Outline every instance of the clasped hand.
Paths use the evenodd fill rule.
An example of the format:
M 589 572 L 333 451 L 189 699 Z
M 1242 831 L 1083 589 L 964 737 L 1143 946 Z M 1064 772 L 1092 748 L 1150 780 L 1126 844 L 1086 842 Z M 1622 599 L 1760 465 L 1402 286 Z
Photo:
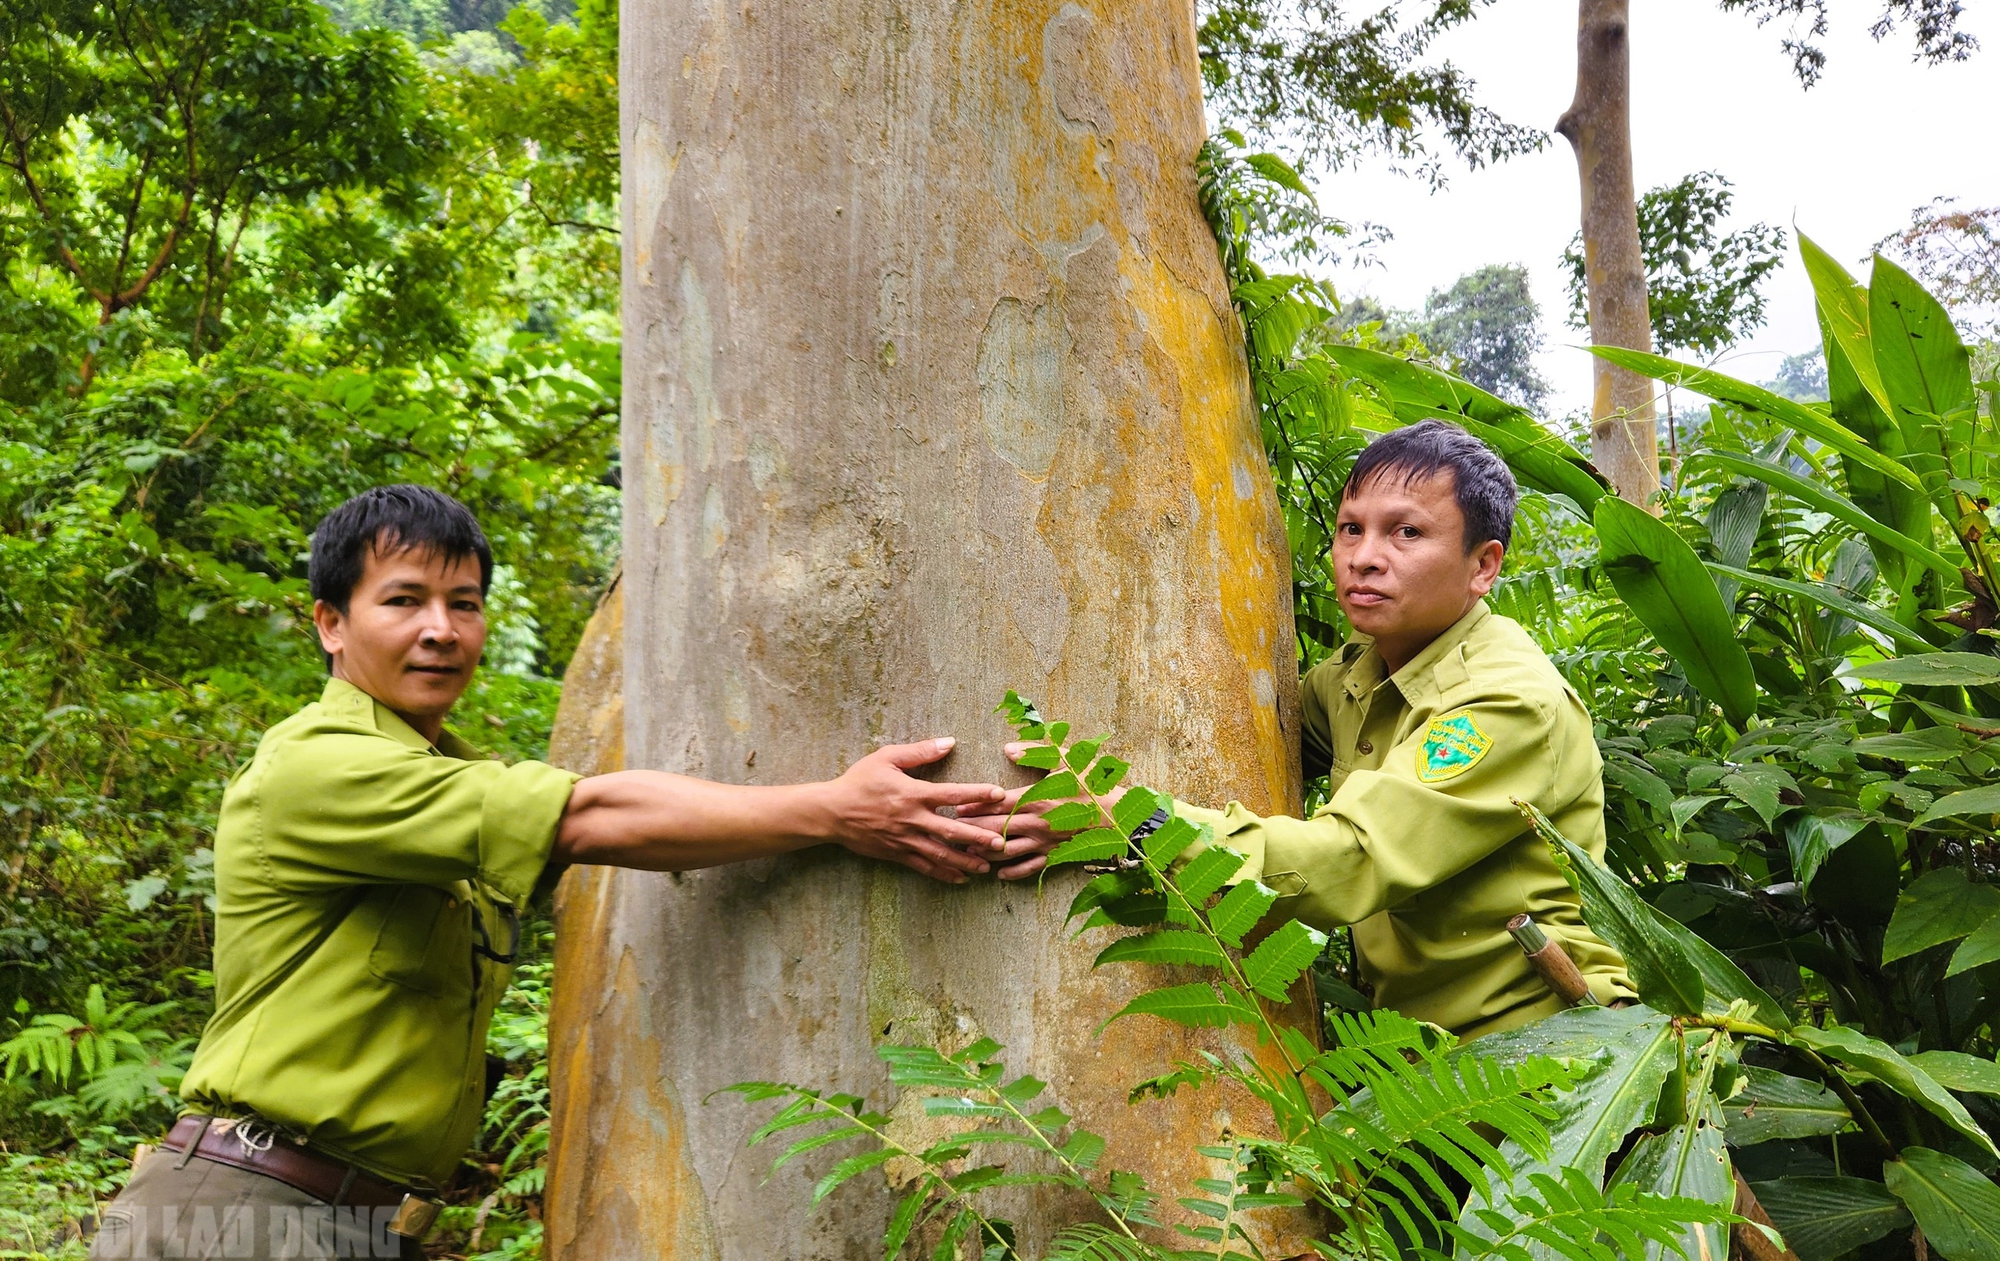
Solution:
M 1051 831 L 1043 815 L 1053 802 L 1017 805 L 1027 786 L 1007 791 L 995 785 L 938 783 L 912 778 L 906 770 L 938 761 L 949 753 L 955 742 L 948 738 L 884 747 L 858 761 L 830 785 L 837 841 L 853 853 L 897 863 L 947 883 L 964 884 L 969 875 L 986 873 L 997 865 L 999 879 L 1014 881 L 1035 875 L 1045 867 L 1047 853 L 1070 834 Z M 1017 764 L 1029 744 L 1018 742 L 1004 746 L 1006 756 Z M 1100 799 L 1108 809 L 1123 792 L 1117 788 Z

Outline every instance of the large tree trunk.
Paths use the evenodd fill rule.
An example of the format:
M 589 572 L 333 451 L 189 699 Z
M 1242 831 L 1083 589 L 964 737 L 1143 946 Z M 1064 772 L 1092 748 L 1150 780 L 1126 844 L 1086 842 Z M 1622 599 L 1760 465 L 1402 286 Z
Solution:
M 870 0 L 775 6 L 630 0 L 624 12 L 625 294 L 625 579 L 581 649 L 556 746 L 583 770 L 629 763 L 752 783 L 824 778 L 883 741 L 956 734 L 950 778 L 1018 780 L 1000 756 L 999 693 L 1013 685 L 1084 729 L 1111 731 L 1143 780 L 1200 799 L 1281 811 L 1297 804 L 1296 701 L 1286 542 L 1260 443 L 1236 322 L 1195 194 L 1192 160 L 1204 136 L 1191 10 L 1185 0 L 1134 0 L 1102 13 L 1060 0 L 907 7 Z M 796 857 L 679 876 L 585 870 L 570 876 L 561 901 L 554 1051 L 555 1129 L 547 1225 L 553 1256 L 566 1261 L 857 1258 L 875 1249 L 894 1199 L 872 1173 L 809 1211 L 808 1187 L 832 1160 L 801 1160 L 766 1182 L 770 1153 L 742 1148 L 763 1110 L 708 1094 L 739 1079 L 784 1079 L 888 1099 L 876 1044 L 1002 1042 L 1010 1069 L 1047 1079 L 1052 1100 L 1110 1138 L 1103 1167 L 1142 1170 L 1170 1197 L 1213 1171 L 1192 1147 L 1263 1119 L 1251 1099 L 1210 1091 L 1128 1108 L 1127 1088 L 1220 1039 L 1139 1018 L 1096 1032 L 1141 984 L 1135 969 L 1090 970 L 1102 933 L 1070 940 L 1061 921 L 1077 878 L 952 889 L 832 850 Z M 1089 1207 L 1021 1190 L 1010 1205 L 1029 1248 Z M 623 748 L 602 716 L 623 701 Z
M 1645 268 L 1638 231 L 1629 112 L 1629 0 L 1579 0 L 1577 84 L 1573 103 L 1555 127 L 1572 145 L 1579 167 L 1590 330 L 1594 344 L 1650 351 L 1652 346 Z M 1600 359 L 1594 365 L 1592 460 L 1625 500 L 1649 506 L 1661 487 L 1653 382 Z

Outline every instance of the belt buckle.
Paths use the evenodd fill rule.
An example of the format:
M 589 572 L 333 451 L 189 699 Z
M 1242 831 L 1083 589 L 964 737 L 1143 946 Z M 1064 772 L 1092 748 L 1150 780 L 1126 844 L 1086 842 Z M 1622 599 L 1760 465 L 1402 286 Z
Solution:
M 387 1227 L 388 1232 L 420 1241 L 429 1234 L 435 1223 L 442 1207 L 441 1202 L 405 1193 Z

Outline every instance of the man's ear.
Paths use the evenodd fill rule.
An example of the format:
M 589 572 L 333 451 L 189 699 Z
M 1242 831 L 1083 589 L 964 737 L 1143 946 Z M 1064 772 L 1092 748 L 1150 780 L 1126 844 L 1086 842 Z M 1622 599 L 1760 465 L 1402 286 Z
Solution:
M 1474 595 L 1483 598 L 1495 585 L 1503 564 L 1505 552 L 1505 546 L 1498 540 L 1487 540 L 1474 549 L 1473 556 L 1477 566 L 1472 577 L 1471 588 Z
M 314 600 L 313 619 L 323 651 L 330 656 L 340 653 L 344 646 L 344 615 L 337 609 L 325 600 Z

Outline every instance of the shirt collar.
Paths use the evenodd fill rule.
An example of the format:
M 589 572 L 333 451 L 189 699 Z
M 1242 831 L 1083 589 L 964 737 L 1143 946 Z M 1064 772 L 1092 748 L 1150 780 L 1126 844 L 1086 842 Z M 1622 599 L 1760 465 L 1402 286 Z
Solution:
M 477 758 L 477 752 L 449 731 L 443 731 L 435 745 L 384 704 L 350 682 L 330 677 L 322 694 L 320 705 L 328 712 L 356 719 L 374 727 L 378 731 L 415 750 L 463 759 Z
M 1467 639 L 1475 628 L 1491 614 L 1488 604 L 1482 597 L 1465 615 L 1431 642 L 1426 648 L 1388 679 L 1408 700 L 1424 689 L 1434 668 Z M 1359 699 L 1384 681 L 1384 664 L 1376 650 L 1372 637 L 1356 636 L 1343 649 L 1360 647 L 1359 657 L 1354 657 L 1345 677 L 1345 689 L 1352 698 Z

